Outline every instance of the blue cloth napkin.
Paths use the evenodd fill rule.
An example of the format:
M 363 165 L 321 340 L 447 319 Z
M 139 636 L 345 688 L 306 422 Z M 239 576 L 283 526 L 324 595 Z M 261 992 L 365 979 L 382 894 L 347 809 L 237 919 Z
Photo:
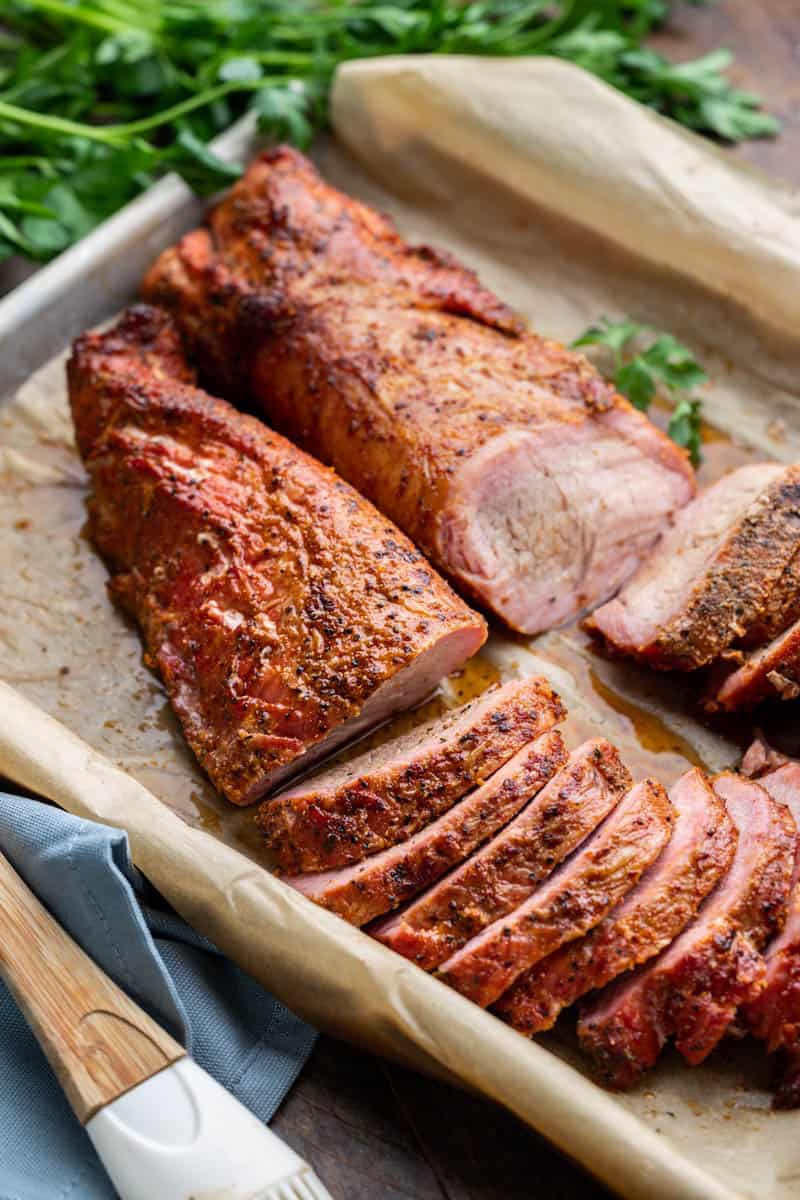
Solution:
M 269 1120 L 296 1078 L 313 1045 L 316 1034 L 178 918 L 132 864 L 126 833 L 75 817 L 37 801 L 0 793 L 0 848 L 44 904 L 104 970 L 176 1038 L 198 1062 L 262 1120 Z M 72 1113 L 42 1053 L 7 989 L 0 983 L 0 1200 L 114 1200 L 115 1194 L 84 1131 Z

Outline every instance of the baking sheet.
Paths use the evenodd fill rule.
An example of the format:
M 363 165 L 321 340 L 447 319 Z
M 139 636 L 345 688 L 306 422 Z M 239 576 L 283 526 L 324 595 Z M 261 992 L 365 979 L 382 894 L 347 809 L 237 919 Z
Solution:
M 531 1044 L 426 975 L 270 877 L 248 812 L 234 811 L 217 798 L 185 748 L 160 685 L 143 665 L 139 636 L 105 598 L 105 571 L 84 537 L 84 474 L 73 447 L 60 358 L 31 377 L 0 409 L 0 689 L 0 772 L 72 810 L 128 828 L 137 862 L 182 914 L 309 1020 L 333 1032 L 433 1072 L 444 1072 L 504 1103 L 625 1195 L 636 1197 L 790 1197 L 800 1182 L 800 1115 L 769 1113 L 768 1063 L 750 1044 L 722 1048 L 701 1070 L 689 1071 L 671 1055 L 628 1097 L 612 1097 L 588 1081 L 569 1026 Z M 393 213 L 405 235 L 442 244 L 460 255 L 542 332 L 567 340 L 600 314 L 631 314 L 688 336 L 713 375 L 706 408 L 720 431 L 707 446 L 706 479 L 757 453 L 799 458 L 800 350 L 791 328 L 800 280 L 800 260 L 789 192 L 758 178 L 574 68 L 547 60 L 399 59 L 349 65 L 338 76 L 332 103 L 337 139 L 320 143 L 314 155 L 331 181 Z M 446 708 L 498 679 L 544 671 L 570 705 L 569 740 L 600 732 L 616 741 L 636 774 L 653 773 L 669 784 L 691 761 L 715 770 L 736 762 L 750 729 L 740 721 L 710 728 L 699 722 L 685 683 L 594 656 L 580 632 L 569 628 L 533 641 L 495 633 L 475 664 L 444 688 L 432 707 Z M 87 323 L 112 315 L 154 252 L 196 220 L 197 204 L 176 181 L 166 181 L 0 304 L 0 370 L 7 384 L 25 374 Z M 246 124 L 225 141 L 232 154 L 249 140 Z

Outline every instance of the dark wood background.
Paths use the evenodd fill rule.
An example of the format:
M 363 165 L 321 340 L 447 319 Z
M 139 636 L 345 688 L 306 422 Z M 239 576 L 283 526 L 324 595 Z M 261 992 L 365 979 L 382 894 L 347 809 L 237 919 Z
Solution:
M 611 1194 L 504 1111 L 323 1036 L 305 1070 L 275 1120 L 275 1129 L 312 1162 L 335 1200 L 526 1200 L 539 1195 L 549 1200 L 601 1200 Z M 800 183 L 800 0 L 719 0 L 706 8 L 677 4 L 669 27 L 652 40 L 655 47 L 678 62 L 724 45 L 734 52 L 737 62 L 734 74 L 738 86 L 761 93 L 768 108 L 783 120 L 784 130 L 777 139 L 746 143 L 728 151 L 794 183 Z

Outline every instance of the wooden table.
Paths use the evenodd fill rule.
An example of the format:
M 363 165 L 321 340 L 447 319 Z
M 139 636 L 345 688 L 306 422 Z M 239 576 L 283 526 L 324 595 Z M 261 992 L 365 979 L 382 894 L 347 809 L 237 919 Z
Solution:
M 611 1194 L 504 1111 L 323 1036 L 303 1074 L 277 1116 L 274 1127 L 314 1164 L 335 1200 L 530 1200 L 538 1195 L 550 1200 L 598 1200 Z M 722 45 L 732 49 L 736 58 L 735 80 L 740 87 L 761 93 L 767 105 L 785 124 L 779 139 L 744 144 L 729 151 L 800 185 L 800 5 L 797 0 L 769 0 L 769 5 L 746 0 L 719 0 L 707 8 L 677 4 L 670 27 L 653 38 L 653 45 L 674 60 L 688 59 Z

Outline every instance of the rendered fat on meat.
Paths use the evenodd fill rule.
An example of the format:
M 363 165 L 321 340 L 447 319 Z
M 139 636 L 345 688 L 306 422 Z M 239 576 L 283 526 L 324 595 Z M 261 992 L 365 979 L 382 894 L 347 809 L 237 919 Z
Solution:
M 370 931 L 377 939 L 427 970 L 433 969 L 483 929 L 527 899 L 534 890 L 591 833 L 613 809 L 631 784 L 631 776 L 621 761 L 617 750 L 602 738 L 586 742 L 571 754 L 568 762 L 509 825 L 478 852 L 395 916 L 378 923 Z
M 236 804 L 249 804 L 295 772 L 396 711 L 421 701 L 442 678 L 470 657 L 485 639 L 485 623 L 458 599 L 402 534 L 335 474 L 253 419 L 197 388 L 168 314 L 140 306 L 129 311 L 112 330 L 77 339 L 68 367 L 69 391 L 78 444 L 91 479 L 90 532 L 111 570 L 110 594 L 140 623 L 150 664 L 159 672 L 190 745 L 217 788 Z
M 677 814 L 670 842 L 626 898 L 590 932 L 562 947 L 522 975 L 498 1001 L 493 1010 L 519 1031 L 529 1036 L 551 1028 L 561 1011 L 592 990 L 597 989 L 660 952 L 687 926 L 701 903 L 728 870 L 736 848 L 736 831 L 724 805 L 700 770 L 687 771 L 668 793 Z
M 566 762 L 568 755 L 559 731 L 552 730 L 524 748 L 484 783 L 431 823 L 406 840 L 357 864 L 332 871 L 285 877 L 285 881 L 311 899 L 356 925 L 363 925 L 389 911 L 433 883 L 501 828 L 547 783 Z
M 577 938 L 599 923 L 634 886 L 647 868 L 655 861 L 669 840 L 674 813 L 666 792 L 656 781 L 646 780 L 634 786 L 591 838 L 521 905 L 477 935 L 438 968 L 437 977 L 484 1008 L 494 1002 L 525 971 L 570 940 Z
M 280 868 L 289 874 L 322 871 L 352 864 L 405 840 L 494 773 L 531 740 L 555 726 L 566 715 L 562 703 L 544 678 L 536 677 L 494 687 L 469 704 L 343 764 L 331 768 L 267 801 L 256 817 Z
M 262 406 L 272 424 L 335 468 L 399 525 L 460 588 L 521 632 L 533 633 L 553 627 L 613 594 L 647 553 L 671 517 L 694 493 L 694 479 L 686 455 L 606 383 L 584 357 L 526 331 L 520 319 L 453 258 L 428 246 L 411 246 L 402 240 L 389 219 L 327 185 L 304 156 L 284 146 L 261 155 L 209 218 L 209 228 L 193 232 L 159 259 L 144 281 L 145 295 L 173 310 L 205 371 L 221 393 Z
M 689 670 L 708 664 L 763 619 L 786 583 L 786 570 L 800 544 L 800 466 L 765 463 L 742 466 L 705 490 L 678 515 L 653 552 L 615 598 L 597 609 L 585 623 L 587 629 L 614 649 L 656 668 Z
M 732 866 L 681 935 L 655 959 L 611 984 L 584 1012 L 577 1028 L 581 1044 L 594 1058 L 602 1081 L 614 1088 L 630 1087 L 656 1062 L 668 1038 L 674 1037 L 676 1047 L 692 1066 L 702 1062 L 729 1029 L 740 1006 L 755 1000 L 765 985 L 764 946 L 783 921 L 794 860 L 795 832 L 790 814 L 758 785 L 727 772 L 714 781 L 715 792 L 722 797 L 738 834 Z

